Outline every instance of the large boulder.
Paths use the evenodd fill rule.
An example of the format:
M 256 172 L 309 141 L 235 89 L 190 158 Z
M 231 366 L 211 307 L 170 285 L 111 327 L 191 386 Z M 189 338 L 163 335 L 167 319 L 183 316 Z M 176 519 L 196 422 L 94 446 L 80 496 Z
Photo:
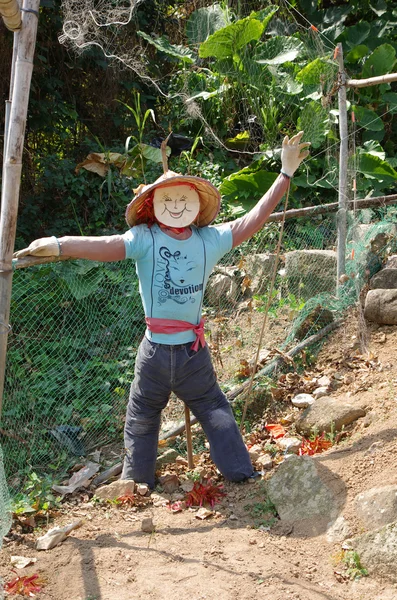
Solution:
M 300 456 L 290 455 L 278 468 L 276 472 L 269 480 L 267 486 L 267 493 L 271 501 L 275 506 L 280 519 L 293 525 L 294 534 L 297 535 L 310 533 L 316 535 L 326 531 L 330 522 L 335 520 L 342 509 L 346 496 L 346 490 L 342 480 L 326 468 L 318 461 L 308 456 Z
M 269 286 L 274 268 L 276 257 L 274 254 L 256 254 L 248 255 L 245 257 L 243 269 L 251 281 L 249 285 L 249 289 L 253 295 L 256 295 L 265 293 Z
M 397 584 L 397 522 L 395 522 L 375 531 L 361 535 L 348 541 L 349 545 L 357 552 L 364 567 L 368 569 L 370 573 Z
M 364 409 L 333 398 L 329 396 L 324 396 L 319 398 L 311 405 L 303 411 L 295 423 L 296 429 L 298 432 L 306 436 L 311 435 L 314 430 L 320 433 L 324 432 L 339 431 L 343 428 L 359 418 L 364 417 L 366 413 Z
M 367 529 L 372 530 L 397 521 L 397 484 L 379 487 L 367 490 L 357 495 L 355 499 L 355 503 L 356 513 Z
M 369 291 L 365 299 L 364 314 L 365 318 L 376 323 L 386 325 L 397 325 L 397 289 L 374 289 Z
M 221 306 L 226 307 L 231 305 L 229 304 L 235 305 L 238 299 L 242 294 L 241 288 L 240 284 L 242 280 L 242 275 L 237 267 L 216 267 L 215 271 L 209 279 L 205 293 L 205 302 L 210 305 L 218 307 Z
M 285 274 L 289 292 L 304 299 L 308 299 L 322 292 L 328 292 L 335 293 L 336 287 L 337 259 L 336 251 L 328 250 L 296 250 L 285 254 Z
M 370 285 L 371 289 L 397 289 L 397 268 L 384 268 L 378 272 L 372 277 L 370 281 Z

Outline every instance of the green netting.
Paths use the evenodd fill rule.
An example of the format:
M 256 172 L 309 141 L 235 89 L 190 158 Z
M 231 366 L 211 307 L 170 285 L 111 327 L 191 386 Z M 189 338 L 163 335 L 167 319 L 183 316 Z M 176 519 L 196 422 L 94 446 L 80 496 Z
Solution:
M 12 331 L 9 337 L 5 389 L 1 429 L 8 483 L 13 492 L 19 490 L 30 471 L 43 475 L 55 472 L 72 457 L 85 456 L 97 448 L 115 441 L 122 452 L 122 433 L 129 386 L 133 376 L 135 354 L 144 331 L 144 321 L 134 264 L 130 261 L 104 264 L 86 261 L 67 261 L 59 263 L 19 269 L 14 272 L 11 312 Z M 351 218 L 346 255 L 346 282 L 336 286 L 336 215 L 318 218 L 315 225 L 309 220 L 298 219 L 286 222 L 280 259 L 269 319 L 269 335 L 263 344 L 288 348 L 319 330 L 357 302 L 361 288 L 381 265 L 386 255 L 396 251 L 395 226 L 385 210 L 371 213 L 372 223 L 363 223 L 363 211 Z M 242 355 L 253 356 L 257 347 L 263 308 L 267 298 L 280 225 L 273 223 L 266 226 L 255 237 L 224 257 L 221 265 L 215 269 L 205 301 L 206 328 L 209 341 L 228 365 L 224 368 L 216 361 L 220 382 L 227 388 L 231 386 Z M 223 293 L 210 293 L 215 278 L 221 276 L 227 281 Z M 215 344 L 212 336 L 221 322 L 225 336 Z M 272 328 L 278 324 L 283 336 L 276 337 Z

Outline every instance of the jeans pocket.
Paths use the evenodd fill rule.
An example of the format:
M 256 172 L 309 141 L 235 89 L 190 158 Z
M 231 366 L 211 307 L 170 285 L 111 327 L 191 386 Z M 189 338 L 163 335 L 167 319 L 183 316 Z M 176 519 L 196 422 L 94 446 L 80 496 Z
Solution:
M 139 352 L 141 353 L 142 357 L 146 359 L 150 359 L 153 358 L 156 352 L 158 347 L 157 343 L 152 342 L 145 337 L 144 338 L 140 345 Z
M 194 342 L 192 342 L 184 345 L 183 350 L 186 360 L 190 360 L 205 351 L 206 346 L 203 348 L 200 344 L 197 350 L 197 351 L 192 349 Z

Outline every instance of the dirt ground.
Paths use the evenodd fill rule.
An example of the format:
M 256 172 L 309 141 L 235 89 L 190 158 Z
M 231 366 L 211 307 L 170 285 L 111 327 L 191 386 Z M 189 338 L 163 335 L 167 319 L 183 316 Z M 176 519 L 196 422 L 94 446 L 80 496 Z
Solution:
M 37 597 L 44 600 L 123 600 L 140 599 L 161 600 L 176 598 L 195 600 L 213 599 L 326 600 L 396 600 L 397 586 L 378 579 L 375 572 L 354 581 L 341 575 L 338 565 L 341 543 L 329 543 L 324 532 L 312 536 L 310 527 L 285 528 L 279 520 L 272 526 L 259 528 L 253 508 L 264 500 L 264 480 L 254 483 L 232 484 L 224 482 L 225 496 L 210 519 L 198 520 L 196 510 L 186 509 L 174 514 L 168 507 L 151 505 L 138 509 L 93 503 L 87 494 L 78 494 L 48 526 L 63 525 L 82 518 L 82 526 L 71 533 L 67 540 L 50 551 L 35 551 L 35 539 L 47 530 L 47 526 L 29 533 L 12 532 L 3 548 L 0 560 L 0 574 L 6 582 L 15 576 L 10 567 L 11 554 L 38 558 L 35 564 L 18 571 L 18 575 L 38 573 L 45 582 Z M 378 485 L 397 484 L 397 327 L 368 326 L 367 330 L 368 354 L 360 354 L 357 345 L 364 332 L 352 314 L 342 327 L 330 337 L 307 377 L 331 374 L 337 384 L 331 396 L 365 407 L 368 413 L 331 449 L 313 458 L 338 479 L 343 487 L 345 500 L 341 513 L 347 519 L 354 534 L 364 532 L 353 511 L 353 499 L 360 492 Z M 143 533 L 141 524 L 144 517 L 152 517 L 155 527 L 154 533 Z M 284 398 L 282 410 L 291 412 L 291 404 Z

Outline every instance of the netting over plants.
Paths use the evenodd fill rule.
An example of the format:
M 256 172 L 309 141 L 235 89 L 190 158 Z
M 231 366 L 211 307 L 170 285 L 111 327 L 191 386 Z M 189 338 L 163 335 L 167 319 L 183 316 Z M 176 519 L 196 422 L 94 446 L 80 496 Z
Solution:
M 306 20 L 288 2 L 266 3 L 258 10 L 238 15 L 229 4 L 181 3 L 148 30 L 138 10 L 153 6 L 147 0 L 123 2 L 63 0 L 64 24 L 60 41 L 80 51 L 100 45 L 110 64 L 128 67 L 159 92 L 155 108 L 163 123 L 170 117 L 169 129 L 188 134 L 195 142 L 172 169 L 210 178 L 223 194 L 223 209 L 220 220 L 229 220 L 249 210 L 270 186 L 279 173 L 281 139 L 302 128 L 312 145 L 311 157 L 293 180 L 289 198 L 290 206 L 328 203 L 337 199 L 339 138 L 338 71 L 335 49 L 343 18 L 324 32 Z M 1 430 L 8 481 L 12 490 L 19 490 L 30 471 L 46 475 L 59 472 L 70 457 L 86 456 L 97 449 L 114 443 L 114 457 L 121 458 L 123 423 L 136 352 L 145 327 L 134 265 L 128 262 L 100 264 L 81 260 L 15 270 L 14 274 L 7 370 Z M 279 258 L 275 253 L 281 224 L 269 223 L 254 238 L 227 255 L 214 271 L 205 298 L 206 333 L 223 390 L 228 391 L 250 375 L 267 300 L 271 294 L 268 324 L 262 344 L 264 350 L 288 350 L 337 319 L 347 307 L 359 303 L 361 291 L 387 255 L 395 251 L 394 207 L 350 211 L 343 282 L 336 279 L 337 213 L 287 220 Z M 380 114 L 364 106 L 367 98 L 352 95 L 348 104 L 350 145 L 347 201 L 384 192 L 397 177 L 394 167 L 397 160 L 388 158 L 372 132 L 385 133 L 384 116 L 397 112 L 397 94 L 382 90 L 375 101 Z M 346 29 L 344 40 L 352 71 L 358 63 L 356 44 L 368 40 L 368 69 L 376 74 L 392 61 L 392 52 L 386 47 L 372 51 L 375 28 Z M 134 150 L 116 155 L 124 166 L 144 162 L 142 121 Z M 225 177 L 216 171 L 215 153 L 221 149 L 234 164 Z M 111 173 L 109 153 L 102 153 L 102 176 Z M 147 175 L 139 170 L 138 177 L 124 180 L 130 190 Z M 207 161 L 195 161 L 195 149 L 201 147 Z M 275 287 L 270 290 L 271 273 L 278 258 Z M 136 104 L 136 123 L 139 130 L 140 104 Z
M 135 355 L 145 328 L 134 265 L 130 261 L 103 264 L 86 261 L 68 261 L 55 264 L 19 269 L 15 272 L 11 312 L 12 328 L 9 341 L 6 384 L 1 428 L 8 482 L 12 490 L 18 490 L 31 471 L 44 475 L 55 473 L 72 457 L 86 456 L 97 449 L 113 443 L 116 457 L 122 455 L 122 433 L 129 386 L 133 377 Z M 380 211 L 361 211 L 356 215 L 349 234 L 347 280 L 337 292 L 336 267 L 336 215 L 317 216 L 315 228 L 306 218 L 287 221 L 283 238 L 282 254 L 262 348 L 270 351 L 275 349 L 288 350 L 338 318 L 347 307 L 355 304 L 360 290 L 373 272 L 377 271 L 385 256 L 396 250 L 394 217 L 391 208 Z M 272 222 L 251 240 L 227 255 L 211 277 L 205 300 L 206 336 L 212 351 L 220 382 L 225 392 L 248 377 L 258 342 L 258 335 L 269 290 L 270 273 L 276 257 L 274 253 L 280 224 Z M 372 224 L 365 223 L 370 216 Z

